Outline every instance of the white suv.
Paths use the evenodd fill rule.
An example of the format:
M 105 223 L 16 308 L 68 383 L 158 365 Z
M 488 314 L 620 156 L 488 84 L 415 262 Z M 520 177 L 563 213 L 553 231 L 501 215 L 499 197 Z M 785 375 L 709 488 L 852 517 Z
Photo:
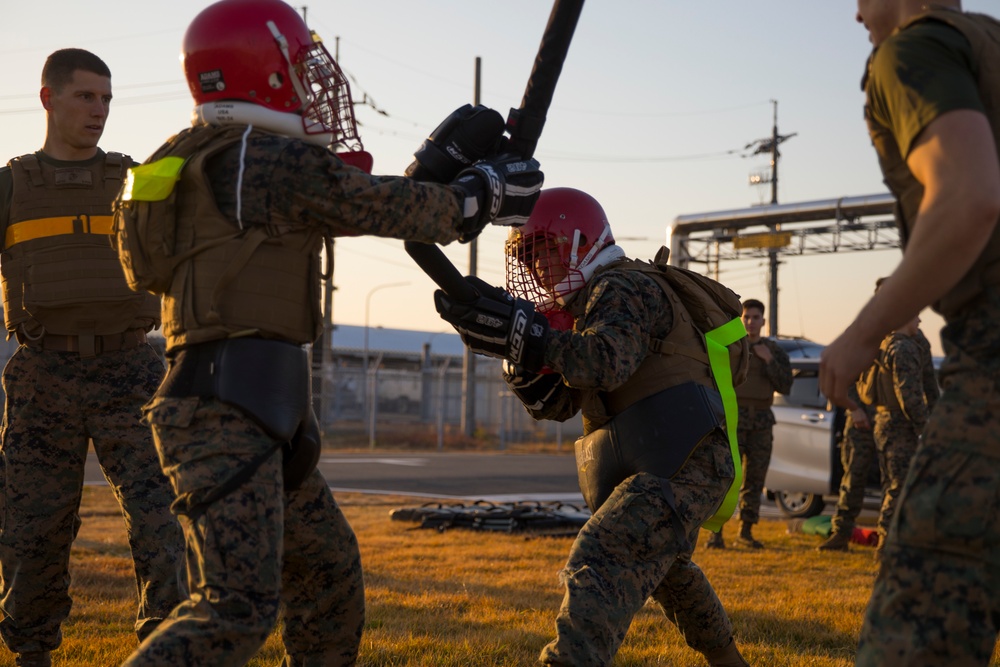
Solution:
M 840 460 L 840 439 L 844 423 L 843 409 L 834 408 L 820 392 L 818 377 L 819 359 L 813 358 L 792 359 L 793 375 L 792 389 L 788 397 L 776 393 L 772 409 L 776 421 L 773 432 L 773 451 L 765 482 L 768 497 L 773 499 L 783 514 L 792 517 L 809 517 L 821 513 L 828 501 L 836 502 L 843 470 Z

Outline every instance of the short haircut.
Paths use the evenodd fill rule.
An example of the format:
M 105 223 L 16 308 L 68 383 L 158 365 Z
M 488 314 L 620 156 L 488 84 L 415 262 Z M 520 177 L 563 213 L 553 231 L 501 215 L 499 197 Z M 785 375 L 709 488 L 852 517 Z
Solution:
M 748 309 L 753 308 L 759 309 L 762 315 L 763 315 L 765 311 L 765 307 L 763 303 L 756 299 L 748 299 L 743 301 L 742 305 L 744 312 Z
M 76 48 L 68 48 L 55 51 L 49 55 L 42 70 L 41 83 L 43 87 L 49 87 L 54 91 L 58 92 L 72 81 L 74 73 L 79 70 L 111 78 L 111 72 L 105 62 L 91 52 Z

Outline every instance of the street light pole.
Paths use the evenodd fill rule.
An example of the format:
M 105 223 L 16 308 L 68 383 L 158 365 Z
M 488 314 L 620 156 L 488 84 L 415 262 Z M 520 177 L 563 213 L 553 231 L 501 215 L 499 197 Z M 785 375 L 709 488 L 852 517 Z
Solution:
M 405 286 L 411 284 L 408 282 L 395 282 L 397 283 L 380 284 L 371 289 L 366 296 L 365 307 L 364 330 L 363 355 L 363 367 L 366 373 L 368 372 L 369 352 L 369 319 L 371 298 L 377 291 L 393 287 Z
M 377 291 L 388 288 L 409 285 L 408 281 L 382 284 L 375 286 L 367 293 L 365 303 L 363 358 L 363 368 L 365 384 L 365 401 L 366 415 L 369 415 L 370 427 L 370 447 L 374 447 L 374 424 L 371 418 L 377 398 L 373 386 L 369 392 L 369 378 L 369 319 L 371 298 Z

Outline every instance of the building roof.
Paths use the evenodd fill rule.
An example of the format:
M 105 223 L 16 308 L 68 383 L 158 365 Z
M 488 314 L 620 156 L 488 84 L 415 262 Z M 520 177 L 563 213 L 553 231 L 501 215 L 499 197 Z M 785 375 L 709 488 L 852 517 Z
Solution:
M 368 327 L 368 350 L 401 353 L 422 353 L 424 344 L 431 344 L 431 354 L 460 356 L 464 355 L 465 348 L 458 334 L 451 331 L 423 331 L 396 329 L 380 327 Z M 345 351 L 350 350 L 360 352 L 364 350 L 365 326 L 335 324 L 332 336 L 331 346 L 335 350 Z

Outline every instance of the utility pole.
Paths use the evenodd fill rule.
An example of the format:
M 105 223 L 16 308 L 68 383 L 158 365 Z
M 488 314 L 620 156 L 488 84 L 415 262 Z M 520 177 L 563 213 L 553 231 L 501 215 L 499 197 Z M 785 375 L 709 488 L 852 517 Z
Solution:
M 466 346 L 463 361 L 463 384 L 461 424 L 461 430 L 466 437 L 472 437 L 475 431 L 476 383 L 475 373 L 476 361 L 474 353 Z M 481 73 L 481 57 L 475 57 L 473 105 L 480 105 Z M 477 258 L 478 252 L 477 239 L 473 239 L 469 245 L 469 275 L 477 276 Z
M 754 149 L 749 155 L 770 154 L 770 175 L 766 177 L 759 175 L 751 175 L 751 185 L 758 185 L 770 182 L 771 188 L 771 204 L 775 206 L 778 202 L 778 161 L 780 154 L 778 145 L 798 133 L 783 135 L 778 134 L 777 113 L 778 100 L 771 100 L 773 107 L 773 120 L 772 133 L 769 138 L 757 140 L 747 145 L 745 149 Z M 771 247 L 768 254 L 769 258 L 769 295 L 768 314 L 769 336 L 778 336 L 778 251 L 776 247 Z M 772 233 L 780 231 L 780 224 L 770 225 Z
M 319 339 L 312 344 L 312 363 L 313 375 L 312 382 L 313 408 L 319 422 L 322 433 L 331 403 L 332 393 L 326 391 L 326 378 L 332 362 L 333 306 L 333 293 L 337 289 L 334 283 L 334 238 L 329 236 L 324 247 L 324 268 L 321 284 L 323 292 L 322 315 L 322 331 Z M 339 35 L 335 43 L 336 60 L 339 56 Z M 302 14 L 305 23 L 307 6 L 301 6 Z

